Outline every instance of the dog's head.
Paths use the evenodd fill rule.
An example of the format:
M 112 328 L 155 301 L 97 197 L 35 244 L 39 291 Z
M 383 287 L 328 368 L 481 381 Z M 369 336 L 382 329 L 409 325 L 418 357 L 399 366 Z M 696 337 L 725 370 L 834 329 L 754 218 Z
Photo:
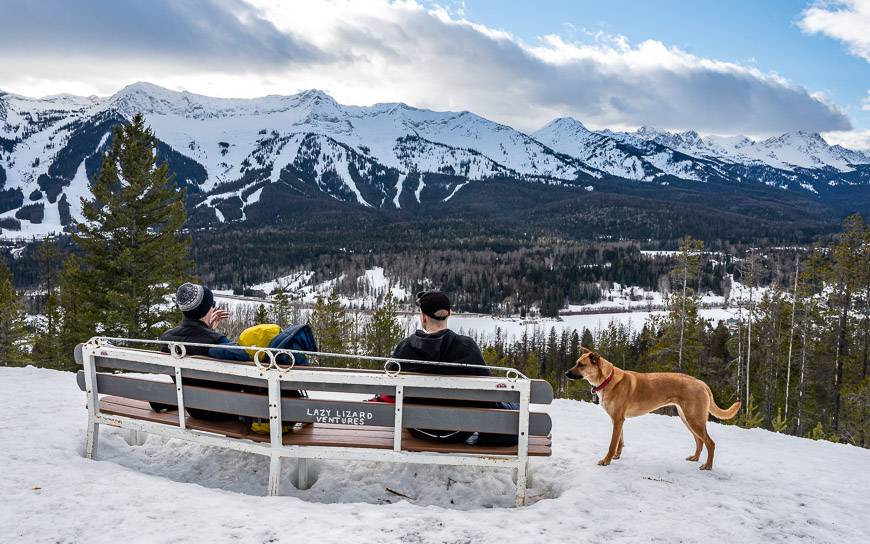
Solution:
M 605 366 L 612 366 L 608 362 L 597 353 L 584 347 L 580 356 L 573 367 L 564 373 L 566 377 L 573 380 L 582 378 L 592 383 L 598 383 L 607 377 Z

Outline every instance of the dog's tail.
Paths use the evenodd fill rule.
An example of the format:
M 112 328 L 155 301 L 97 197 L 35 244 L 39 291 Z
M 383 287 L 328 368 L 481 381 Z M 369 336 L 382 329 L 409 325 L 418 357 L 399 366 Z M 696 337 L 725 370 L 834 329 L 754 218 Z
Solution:
M 722 409 L 717 405 L 711 390 L 708 385 L 707 392 L 710 400 L 709 409 L 710 414 L 721 420 L 727 420 L 732 418 L 737 414 L 741 407 L 741 402 L 738 401 L 734 403 L 726 410 Z

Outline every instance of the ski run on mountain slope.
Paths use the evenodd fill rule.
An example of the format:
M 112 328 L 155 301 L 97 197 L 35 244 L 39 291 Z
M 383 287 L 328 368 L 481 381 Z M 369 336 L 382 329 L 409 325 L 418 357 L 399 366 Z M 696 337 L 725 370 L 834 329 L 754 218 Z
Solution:
M 4 220 L 3 236 L 29 236 L 60 230 L 63 222 L 80 218 L 78 199 L 89 195 L 86 181 L 93 177 L 114 126 L 141 112 L 163 147 L 157 150 L 192 194 L 201 195 L 195 206 L 212 211 L 216 221 L 222 220 L 232 200 L 234 220 L 246 220 L 248 207 L 260 201 L 245 196 L 280 182 L 303 184 L 332 198 L 372 208 L 400 208 L 406 205 L 431 206 L 463 197 L 463 186 L 495 177 L 587 186 L 605 177 L 666 184 L 669 177 L 700 183 L 714 179 L 741 183 L 754 178 L 775 186 L 818 194 L 818 184 L 845 185 L 870 182 L 870 154 L 828 145 L 820 135 L 796 131 L 756 142 L 744 137 L 702 137 L 693 131 L 671 133 L 644 127 L 635 132 L 592 131 L 573 118 L 557 118 L 530 135 L 468 112 L 439 112 L 393 103 L 362 107 L 341 105 L 322 91 L 311 90 L 288 96 L 270 96 L 254 99 L 223 99 L 170 90 L 146 83 L 136 83 L 107 98 L 63 95 L 35 99 L 0 92 L 0 180 L 4 179 L 0 219 Z

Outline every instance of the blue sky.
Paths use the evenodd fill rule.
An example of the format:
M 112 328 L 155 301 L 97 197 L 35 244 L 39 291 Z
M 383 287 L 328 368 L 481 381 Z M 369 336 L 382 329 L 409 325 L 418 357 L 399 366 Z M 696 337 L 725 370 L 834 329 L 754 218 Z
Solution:
M 800 27 L 806 9 L 822 3 L 805 0 L 694 0 L 660 0 L 653 2 L 622 0 L 597 1 L 585 0 L 555 0 L 541 3 L 519 2 L 500 2 L 496 0 L 467 0 L 445 4 L 448 10 L 461 10 L 467 18 L 497 28 L 507 29 L 520 38 L 532 42 L 547 34 L 556 33 L 582 41 L 593 39 L 597 33 L 625 36 L 632 44 L 655 39 L 693 54 L 756 67 L 765 72 L 776 73 L 810 90 L 822 92 L 850 117 L 855 132 L 867 134 L 870 129 L 870 109 L 866 105 L 870 88 L 870 61 L 850 52 L 847 43 L 819 32 L 811 33 Z M 870 37 L 870 26 L 863 20 L 865 32 Z
M 0 0 L 0 90 L 33 96 L 61 93 L 108 95 L 135 81 L 148 81 L 168 88 L 221 97 L 252 97 L 320 88 L 345 104 L 396 102 L 440 110 L 468 110 L 528 132 L 559 116 L 573 116 L 594 129 L 630 130 L 646 124 L 669 130 L 695 129 L 704 134 L 745 134 L 758 138 L 793 130 L 821 131 L 829 141 L 870 150 L 870 0 L 591 1 L 541 0 L 536 2 L 387 0 L 139 0 L 130 3 L 113 0 Z
M 466 18 L 497 28 L 508 30 L 524 40 L 533 42 L 543 35 L 555 33 L 573 37 L 578 40 L 590 40 L 589 33 L 601 32 L 625 36 L 632 44 L 647 40 L 658 40 L 697 55 L 754 66 L 766 72 L 775 72 L 814 91 L 822 91 L 849 114 L 857 128 L 870 129 L 870 111 L 861 111 L 862 101 L 867 98 L 870 87 L 870 62 L 850 53 L 841 41 L 823 35 L 806 33 L 799 26 L 802 14 L 813 2 L 805 0 L 660 0 L 653 1 L 625 0 L 556 0 L 544 2 L 501 2 L 497 0 L 466 0 L 462 3 L 442 4 L 450 10 L 463 10 Z

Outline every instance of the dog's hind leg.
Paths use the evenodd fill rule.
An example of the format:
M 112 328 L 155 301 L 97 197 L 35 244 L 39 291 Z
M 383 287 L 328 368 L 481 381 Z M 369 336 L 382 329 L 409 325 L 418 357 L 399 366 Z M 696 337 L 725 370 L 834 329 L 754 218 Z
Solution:
M 700 470 L 711 470 L 715 451 L 715 443 L 710 437 L 706 429 L 707 418 L 706 407 L 699 407 L 699 409 L 694 410 L 684 415 L 687 423 L 694 435 L 702 441 L 706 447 L 707 451 L 707 458 L 705 463 L 700 466 Z
M 692 435 L 695 441 L 696 448 L 693 454 L 687 457 L 686 460 L 694 462 L 698 461 L 703 448 L 703 441 L 696 433 L 688 422 L 683 412 L 682 408 L 678 405 L 676 405 L 677 411 L 680 418 Z

